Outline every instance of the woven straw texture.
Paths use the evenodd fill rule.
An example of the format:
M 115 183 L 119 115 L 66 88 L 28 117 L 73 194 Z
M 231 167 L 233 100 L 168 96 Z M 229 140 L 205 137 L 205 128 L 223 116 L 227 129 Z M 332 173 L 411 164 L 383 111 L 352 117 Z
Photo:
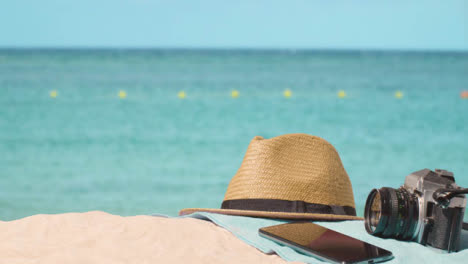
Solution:
M 289 134 L 267 139 L 257 136 L 252 140 L 247 150 L 241 166 L 232 179 L 227 189 L 224 200 L 247 199 L 274 199 L 294 201 L 303 201 L 309 203 L 339 206 L 349 206 L 355 208 L 353 193 L 351 183 L 338 154 L 334 147 L 322 138 L 305 134 Z M 297 219 L 301 218 L 308 219 L 362 219 L 354 216 L 298 213 L 252 211 L 228 209 L 209 209 L 193 208 L 181 210 L 180 214 L 186 214 L 197 211 L 202 211 L 240 215 L 244 215 L 264 217 Z
M 355 207 L 351 183 L 338 154 L 332 145 L 320 138 L 304 134 L 290 134 L 268 139 L 264 139 L 258 136 L 253 139 L 248 148 L 241 166 L 229 185 L 224 200 L 259 198 L 267 199 L 298 200 L 313 203 Z

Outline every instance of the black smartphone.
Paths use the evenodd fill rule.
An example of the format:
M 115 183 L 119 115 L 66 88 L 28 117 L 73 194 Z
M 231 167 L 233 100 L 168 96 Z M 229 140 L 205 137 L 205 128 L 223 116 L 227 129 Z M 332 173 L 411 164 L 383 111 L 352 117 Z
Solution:
M 290 247 L 297 251 L 307 255 L 312 256 L 321 260 L 336 263 L 374 263 L 381 262 L 392 259 L 394 255 L 389 251 L 381 248 L 340 233 L 310 222 L 296 222 L 266 227 L 259 229 L 260 236 L 270 239 L 276 242 Z

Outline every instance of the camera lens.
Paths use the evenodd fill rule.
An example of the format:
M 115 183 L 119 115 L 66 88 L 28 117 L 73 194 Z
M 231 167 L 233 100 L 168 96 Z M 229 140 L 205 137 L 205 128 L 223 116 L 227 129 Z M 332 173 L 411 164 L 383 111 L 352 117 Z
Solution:
M 388 188 L 384 188 L 378 189 L 373 189 L 367 199 L 365 209 L 365 226 L 368 233 L 382 237 L 391 237 L 406 240 L 413 239 L 419 216 L 419 209 L 417 197 L 403 188 L 398 189 Z

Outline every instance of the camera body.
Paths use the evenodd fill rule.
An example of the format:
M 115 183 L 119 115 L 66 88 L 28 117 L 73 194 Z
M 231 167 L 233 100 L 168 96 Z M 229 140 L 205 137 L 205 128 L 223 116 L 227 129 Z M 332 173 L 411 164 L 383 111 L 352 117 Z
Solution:
M 434 193 L 440 189 L 450 189 L 457 190 L 462 188 L 457 186 L 452 172 L 438 169 L 434 171 L 428 169 L 424 169 L 419 171 L 414 172 L 406 177 L 404 184 L 401 188 L 405 190 L 416 198 L 419 206 L 418 220 L 412 240 L 416 241 L 424 245 L 429 245 L 436 248 L 446 250 L 450 252 L 459 250 L 460 238 L 466 204 L 466 199 L 464 195 L 460 194 L 447 201 L 445 205 L 434 199 Z
M 460 239 L 466 203 L 466 199 L 464 193 L 468 193 L 468 189 L 464 189 L 456 185 L 453 173 L 438 169 L 434 171 L 424 169 L 412 173 L 406 177 L 404 185 L 397 189 L 386 187 L 372 190 L 367 199 L 365 209 L 365 227 L 368 233 L 377 236 L 387 238 L 395 238 L 401 240 L 411 240 L 449 252 L 458 251 L 460 246 Z

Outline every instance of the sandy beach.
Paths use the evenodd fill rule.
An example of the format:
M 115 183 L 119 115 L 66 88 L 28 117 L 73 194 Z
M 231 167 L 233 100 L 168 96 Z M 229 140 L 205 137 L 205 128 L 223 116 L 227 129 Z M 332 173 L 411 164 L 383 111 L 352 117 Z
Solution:
M 286 263 L 276 255 L 267 255 L 238 239 L 229 232 L 208 221 L 187 218 L 181 219 L 144 216 L 121 217 L 98 211 L 84 213 L 70 213 L 54 215 L 36 215 L 13 221 L 0 222 L 0 232 L 2 236 L 0 243 L 0 263 L 16 264 L 39 263 L 150 263 Z

